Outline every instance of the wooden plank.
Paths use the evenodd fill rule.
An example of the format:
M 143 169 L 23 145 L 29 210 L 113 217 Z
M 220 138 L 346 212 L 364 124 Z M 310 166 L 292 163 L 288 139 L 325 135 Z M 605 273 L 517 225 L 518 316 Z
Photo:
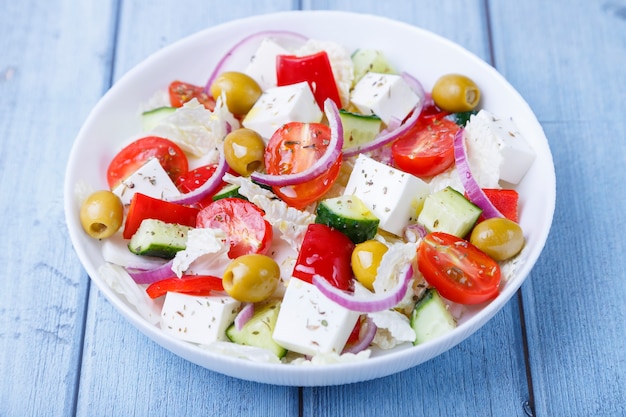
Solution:
M 179 358 L 149 340 L 123 319 L 93 286 L 91 291 L 85 338 L 85 352 L 76 415 L 144 415 L 159 416 L 182 415 L 255 415 L 261 416 L 284 415 L 298 415 L 298 388 L 255 384 L 217 374 Z M 239 8 L 227 1 L 213 1 L 208 8 L 207 2 L 195 1 L 178 2 L 154 1 L 149 3 L 123 2 L 121 11 L 115 63 L 115 79 L 119 77 L 153 52 L 185 36 L 219 23 L 264 12 L 286 10 L 292 5 L 290 1 L 276 2 L 272 5 L 254 2 Z M 182 16 L 178 19 L 163 18 L 166 16 Z
M 108 74 L 105 62 L 110 49 L 112 8 L 110 2 L 25 1 L 21 2 L 3 2 L 0 24 L 0 187 L 2 194 L 0 201 L 0 228 L 3 232 L 0 241 L 0 263 L 3 267 L 0 299 L 0 416 L 32 415 L 71 415 L 76 395 L 75 389 L 82 346 L 82 336 L 88 281 L 71 246 L 64 219 L 63 188 L 65 164 L 74 138 L 83 120 L 102 93 Z M 71 64 L 80 55 L 80 67 Z
M 524 415 L 524 405 L 529 399 L 528 387 L 525 372 L 523 344 L 517 299 L 513 300 L 485 326 L 461 344 L 435 359 L 399 374 L 364 383 L 335 387 L 305 389 L 303 393 L 303 415 L 379 416 L 400 415 L 446 416 L 457 415 Z M 419 1 L 397 1 L 389 8 L 389 3 L 377 2 L 347 1 L 317 1 L 305 2 L 306 7 L 316 8 L 351 9 L 397 19 L 432 31 L 458 43 L 488 62 L 490 58 L 489 38 L 486 28 L 486 14 L 483 1 L 469 1 L 459 2 L 455 0 L 437 2 Z
M 626 198 L 623 193 L 626 120 L 624 116 L 626 75 L 626 9 L 622 3 L 573 1 L 566 6 L 559 2 L 545 2 L 533 0 L 504 5 L 502 1 L 492 3 L 496 60 L 506 75 L 521 91 L 534 109 L 543 125 L 550 142 L 557 172 L 557 203 L 553 228 L 544 253 L 523 293 L 527 324 L 536 415 L 599 416 L 626 415 L 626 315 L 624 275 L 625 265 L 623 232 L 626 228 L 623 211 Z

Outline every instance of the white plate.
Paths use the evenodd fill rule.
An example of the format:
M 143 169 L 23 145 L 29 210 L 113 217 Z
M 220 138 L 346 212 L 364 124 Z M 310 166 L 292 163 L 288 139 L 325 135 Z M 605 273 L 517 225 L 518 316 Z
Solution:
M 369 380 L 402 371 L 429 360 L 461 342 L 492 318 L 520 287 L 538 258 L 548 236 L 554 211 L 556 187 L 553 161 L 546 137 L 535 116 L 525 101 L 507 81 L 493 68 L 461 47 L 430 32 L 399 22 L 379 17 L 341 12 L 309 11 L 270 14 L 229 22 L 197 33 L 157 52 L 125 75 L 111 88 L 92 111 L 79 133 L 70 155 L 65 182 L 65 201 L 66 219 L 71 239 L 82 264 L 99 289 L 119 312 L 144 334 L 173 353 L 206 368 L 241 379 L 281 385 L 310 386 L 341 384 Z M 139 106 L 157 91 L 176 79 L 203 85 L 217 62 L 231 46 L 245 36 L 258 31 L 275 29 L 293 30 L 312 38 L 337 41 L 352 50 L 361 47 L 381 49 L 396 67 L 415 75 L 428 91 L 440 75 L 449 72 L 463 73 L 475 80 L 482 90 L 482 107 L 502 117 L 512 116 L 537 154 L 535 162 L 517 189 L 520 193 L 521 209 L 520 221 L 527 239 L 516 275 L 507 282 L 499 296 L 485 307 L 466 316 L 458 328 L 439 339 L 417 346 L 377 353 L 365 362 L 316 366 L 306 366 L 258 363 L 208 352 L 194 345 L 170 337 L 146 321 L 98 276 L 97 269 L 103 262 L 98 242 L 86 236 L 80 225 L 75 189 L 77 183 L 85 182 L 96 188 L 106 188 L 105 174 L 108 163 L 117 149 L 140 130 Z

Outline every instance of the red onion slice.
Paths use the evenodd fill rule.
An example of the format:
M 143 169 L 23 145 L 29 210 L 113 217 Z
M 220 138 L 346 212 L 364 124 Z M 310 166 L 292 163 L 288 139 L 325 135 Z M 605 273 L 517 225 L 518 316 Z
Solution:
M 408 284 L 413 274 L 413 268 L 412 264 L 408 264 L 405 272 L 400 275 L 400 281 L 396 287 L 384 293 L 378 294 L 374 294 L 370 297 L 362 298 L 338 289 L 331 284 L 324 278 L 318 275 L 314 275 L 312 281 L 315 286 L 328 298 L 340 305 L 350 310 L 365 313 L 371 313 L 386 310 L 394 307 L 402 300 L 406 293 L 408 288 Z
M 377 331 L 377 327 L 374 322 L 370 317 L 366 317 L 365 321 L 361 325 L 361 330 L 359 334 L 359 339 L 355 343 L 345 347 L 342 353 L 351 353 L 355 354 L 367 349 L 373 340 Z
M 192 191 L 179 196 L 166 198 L 166 200 L 174 203 L 183 204 L 193 204 L 199 201 L 209 194 L 217 190 L 217 188 L 221 186 L 222 179 L 224 175 L 228 170 L 228 165 L 225 159 L 224 152 L 220 150 L 219 155 L 219 161 L 214 173 L 204 184 Z
M 149 284 L 165 279 L 169 278 L 175 275 L 172 269 L 173 260 L 171 260 L 161 266 L 148 270 L 143 270 L 127 269 L 127 271 L 134 281 L 138 284 Z
M 465 130 L 462 128 L 455 134 L 454 141 L 454 150 L 455 162 L 460 178 L 462 184 L 470 200 L 477 206 L 483 210 L 482 214 L 486 219 L 496 217 L 504 217 L 488 198 L 473 176 L 469 165 L 467 152 L 464 143 L 464 134 Z
M 223 69 L 234 54 L 243 47 L 256 40 L 259 38 L 263 38 L 273 36 L 281 36 L 290 37 L 302 41 L 308 39 L 303 35 L 295 32 L 284 30 L 268 30 L 251 34 L 238 42 L 221 58 L 209 78 L 205 86 L 204 91 L 208 94 L 210 94 L 210 87 L 219 74 L 223 71 Z
M 324 103 L 324 110 L 329 123 L 331 135 L 329 143 L 325 153 L 312 165 L 307 169 L 301 172 L 291 174 L 277 175 L 267 174 L 256 172 L 251 174 L 250 178 L 254 181 L 265 185 L 274 186 L 284 186 L 295 185 L 307 182 L 316 178 L 328 170 L 341 155 L 343 144 L 343 127 L 340 119 L 338 107 L 332 99 L 326 99 Z
M 243 307 L 235 317 L 234 322 L 235 326 L 238 331 L 241 331 L 244 325 L 253 317 L 254 313 L 254 303 L 245 303 Z

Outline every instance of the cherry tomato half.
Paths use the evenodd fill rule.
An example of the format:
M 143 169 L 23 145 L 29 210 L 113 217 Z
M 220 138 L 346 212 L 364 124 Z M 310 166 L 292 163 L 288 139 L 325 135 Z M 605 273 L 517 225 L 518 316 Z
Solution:
M 109 164 L 107 171 L 107 180 L 108 184 L 111 189 L 115 188 L 121 182 L 137 170 L 151 158 L 158 158 L 161 165 L 174 181 L 180 176 L 188 173 L 188 160 L 182 149 L 175 143 L 168 139 L 155 136 L 149 136 L 137 140 L 129 144 L 118 153 Z
M 280 175 L 302 172 L 310 167 L 324 154 L 329 144 L 331 131 L 329 127 L 320 123 L 310 123 L 292 122 L 284 125 L 274 133 L 267 144 L 264 157 L 266 170 L 269 174 Z M 297 185 L 282 187 L 273 187 L 273 192 L 290 205 L 300 210 L 318 199 L 330 189 L 337 178 L 341 167 L 341 156 L 331 167 L 328 171 L 310 181 Z
M 448 169 L 454 162 L 454 153 L 453 142 L 455 134 L 459 130 L 459 126 L 451 120 L 434 118 L 426 123 L 416 123 L 412 128 L 393 143 L 392 152 L 394 162 L 398 168 L 419 177 L 428 177 L 436 175 Z
M 211 178 L 215 172 L 218 164 L 211 164 L 209 165 L 201 166 L 189 171 L 185 174 L 178 177 L 175 184 L 180 191 L 184 193 L 188 193 L 198 188 Z M 216 191 L 205 196 L 201 200 L 194 204 L 194 206 L 201 209 L 207 206 L 213 202 L 213 196 L 218 192 L 221 187 L 219 187 Z M 226 183 L 222 181 L 222 187 L 226 185 Z
M 229 258 L 233 259 L 246 254 L 264 254 L 268 252 L 273 238 L 273 228 L 264 218 L 264 212 L 254 204 L 246 200 L 238 198 L 224 198 L 213 202 L 198 213 L 196 227 L 208 227 L 220 229 L 227 233 L 230 246 L 228 254 Z
M 418 268 L 428 283 L 437 289 L 441 296 L 451 301 L 462 304 L 476 304 L 488 301 L 498 296 L 501 274 L 498 263 L 467 241 L 452 235 L 440 232 L 433 232 L 424 237 L 418 251 Z
M 170 103 L 172 107 L 182 107 L 187 102 L 195 98 L 207 109 L 213 111 L 215 107 L 215 99 L 205 92 L 203 87 L 179 81 L 174 81 L 170 83 L 168 91 L 169 91 Z

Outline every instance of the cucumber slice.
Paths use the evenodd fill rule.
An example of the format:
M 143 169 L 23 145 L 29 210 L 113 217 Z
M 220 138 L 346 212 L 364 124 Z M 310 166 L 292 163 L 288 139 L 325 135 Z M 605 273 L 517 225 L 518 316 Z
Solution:
M 177 252 L 186 248 L 187 234 L 191 227 L 177 224 L 168 223 L 155 219 L 144 219 L 136 232 L 131 238 L 128 245 L 129 250 L 137 255 L 152 256 L 167 259 L 172 259 Z
M 241 186 L 234 184 L 226 185 L 212 197 L 213 202 L 223 198 L 232 198 L 230 197 L 245 199 L 238 191 Z
M 468 200 L 459 192 L 449 186 L 430 195 L 425 199 L 423 207 L 418 217 L 417 222 L 421 224 L 430 232 L 438 231 L 454 235 L 462 238 L 467 235 L 474 225 L 482 212 L 480 208 Z
M 440 336 L 454 329 L 457 325 L 455 320 L 449 311 L 438 292 L 433 288 L 429 288 L 424 293 L 423 297 L 417 302 L 411 315 L 410 324 L 416 335 L 414 345 L 422 343 Z
M 228 327 L 226 331 L 227 337 L 233 342 L 242 345 L 253 346 L 266 349 L 274 353 L 279 358 L 286 356 L 287 350 L 275 342 L 272 337 L 280 308 L 280 300 L 271 301 L 254 314 L 252 318 L 243 326 L 241 330 L 237 330 L 236 326 L 233 324 Z
M 354 86 L 367 72 L 386 73 L 396 73 L 396 72 L 381 51 L 373 49 L 358 49 L 353 53 L 351 57 L 353 64 L 354 79 L 353 84 Z
M 157 126 L 162 123 L 163 119 L 172 114 L 177 108 L 171 107 L 160 107 L 155 109 L 147 111 L 142 113 L 142 125 L 143 131 L 147 132 L 153 129 Z
M 341 109 L 339 113 L 343 128 L 344 138 L 343 150 L 347 149 L 365 144 L 373 140 L 380 131 L 382 122 L 378 116 L 374 115 L 365 115 L 354 113 Z
M 380 221 L 361 200 L 360 198 L 354 195 L 342 195 L 342 196 L 331 198 L 321 201 L 316 210 L 316 223 L 324 224 L 334 228 L 342 232 L 350 238 L 353 243 L 357 244 L 371 239 L 376 235 Z

